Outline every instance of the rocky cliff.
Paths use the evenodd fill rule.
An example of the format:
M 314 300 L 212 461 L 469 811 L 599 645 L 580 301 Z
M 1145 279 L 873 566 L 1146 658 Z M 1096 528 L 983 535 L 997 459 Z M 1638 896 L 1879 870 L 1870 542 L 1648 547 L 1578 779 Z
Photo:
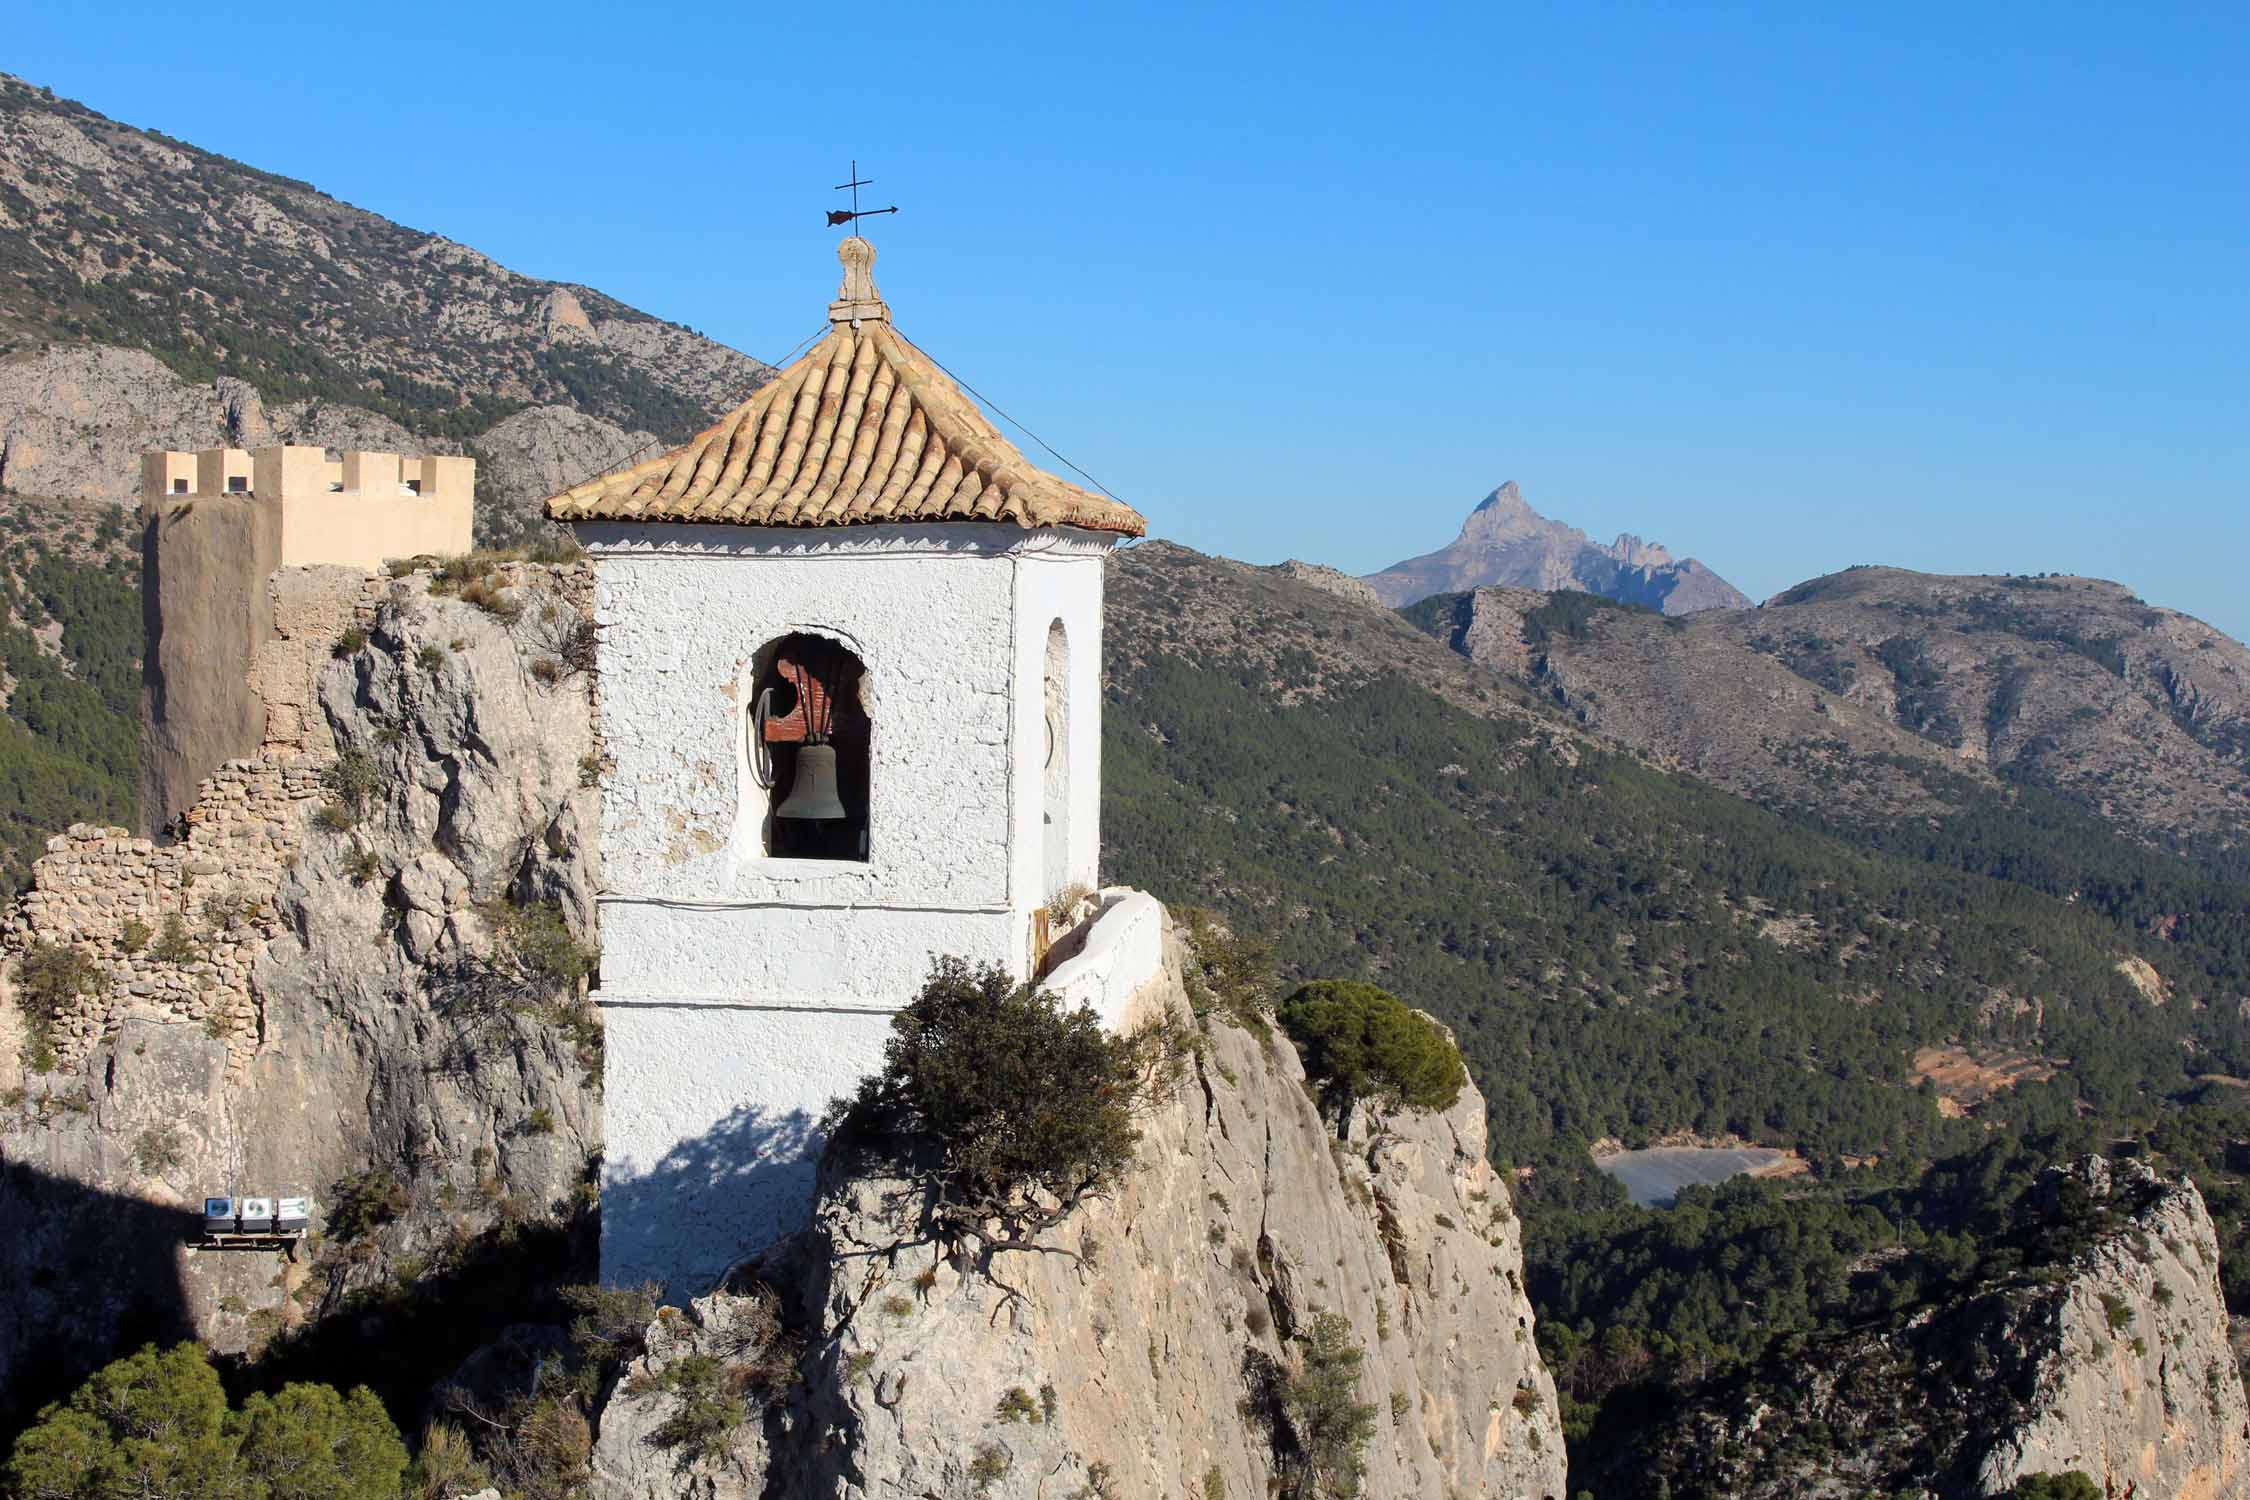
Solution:
M 1545 590 L 1572 589 L 1651 607 L 1669 615 L 1747 608 L 1751 601 L 1698 561 L 1676 559 L 1663 547 L 1625 533 L 1606 546 L 1594 542 L 1578 529 L 1542 516 L 1525 503 L 1515 482 L 1508 481 L 1475 506 L 1455 540 L 1440 550 L 1397 563 L 1365 579 L 1385 604 L 1401 607 L 1432 594 L 1499 585 Z
M 10 1422 L 138 1339 L 196 1336 L 273 1377 L 372 1379 L 396 1412 L 417 1412 L 484 1341 L 556 1318 L 555 1284 L 592 1278 L 575 1233 L 595 1211 L 588 1167 L 600 1150 L 599 1032 L 582 992 L 597 867 L 587 570 L 498 563 L 475 578 L 288 570 L 271 584 L 279 629 L 252 674 L 265 748 L 210 777 L 173 844 L 87 826 L 56 836 L 9 928 L 13 986 L 0 1010 L 0 1208 L 17 1228 L 0 1252 L 0 1377 Z M 725 1295 L 661 1317 L 644 1361 L 598 1416 L 597 1477 L 607 1494 L 756 1493 L 772 1474 L 807 1494 L 1261 1493 L 1298 1436 L 1276 1394 L 1321 1312 L 1341 1316 L 1365 1361 L 1347 1393 L 1371 1418 L 1367 1495 L 1560 1496 L 1564 1463 L 1555 1395 L 1537 1357 L 1509 1191 L 1486 1161 L 1483 1101 L 1471 1092 L 1446 1114 L 1356 1120 L 1348 1142 L 1330 1139 L 1287 1042 L 1218 1025 L 1144 1124 L 1138 1165 L 1116 1196 L 1084 1208 L 1037 1252 L 1004 1252 L 987 1268 L 912 1241 L 915 1207 L 876 1157 L 830 1161 L 815 1226 L 746 1274 L 778 1289 L 801 1344 L 803 1379 L 722 1455 L 681 1463 L 662 1373 L 695 1355 L 741 1356 L 758 1297 Z M 319 1201 L 316 1236 L 296 1255 L 194 1249 L 200 1196 L 307 1189 Z M 1187 1008 L 1174 951 L 1155 1008 Z M 40 964 L 71 951 L 89 967 L 59 982 Z
M 737 1288 L 660 1317 L 649 1347 L 601 1414 L 594 1466 L 604 1500 L 764 1496 L 1259 1496 L 1273 1493 L 1283 1455 L 1299 1437 L 1272 1402 L 1273 1379 L 1304 1359 L 1302 1337 L 1322 1312 L 1341 1314 L 1366 1358 L 1351 1393 L 1373 1408 L 1364 1497 L 1558 1497 L 1564 1493 L 1564 1459 L 1554 1390 L 1536 1352 L 1510 1192 L 1486 1161 L 1483 1100 L 1471 1089 L 1447 1112 L 1358 1120 L 1347 1143 L 1322 1124 L 1288 1041 L 1217 1024 L 1170 1096 L 1145 1120 L 1137 1164 L 1114 1197 L 1084 1207 L 1034 1248 L 978 1259 L 928 1243 L 918 1195 L 876 1158 L 846 1157 L 825 1164 L 813 1228 L 737 1273 Z M 800 1377 L 717 1453 L 700 1457 L 678 1445 L 681 1395 L 664 1374 L 699 1356 L 747 1369 L 755 1297 L 772 1295 L 798 1344 Z M 1187 1012 L 1175 954 L 1159 1004 Z
M 179 843 L 159 846 L 112 829 L 80 828 L 55 838 L 7 935 L 17 959 L 10 1004 L 0 1004 L 0 1284 L 0 1421 L 19 1416 L 136 1339 L 194 1334 L 222 1351 L 289 1352 L 390 1317 L 364 1379 L 414 1379 L 399 1294 L 555 1241 L 587 1209 L 588 1159 L 600 1149 L 598 1034 L 566 971 L 593 918 L 590 679 L 568 663 L 589 588 L 585 570 L 516 568 L 490 578 L 485 608 L 432 592 L 430 575 L 354 583 L 341 630 L 274 674 L 269 707 L 301 710 L 298 737 L 210 778 Z M 320 1237 L 298 1256 L 191 1249 L 203 1194 L 309 1192 L 320 1201 Z M 455 1358 L 523 1295 L 520 1285 L 451 1312 Z M 71 952 L 87 967 L 40 984 L 31 955 Z
M 1750 1375 L 1700 1399 L 1652 1441 L 1617 1450 L 1603 1472 L 1617 1495 L 1773 1499 L 1808 1495 L 1878 1494 L 1952 1500 L 2006 1494 L 2026 1475 L 2083 1473 L 2103 1495 L 2149 1500 L 2216 1500 L 2250 1493 L 2250 1409 L 2227 1333 L 2213 1226 L 2200 1194 L 2189 1182 L 2163 1182 L 2135 1162 L 2109 1166 L 2096 1157 L 2050 1179 L 2042 1239 L 2021 1269 L 1977 1278 L 1957 1296 L 1911 1309 L 1892 1325 L 1792 1350 Z

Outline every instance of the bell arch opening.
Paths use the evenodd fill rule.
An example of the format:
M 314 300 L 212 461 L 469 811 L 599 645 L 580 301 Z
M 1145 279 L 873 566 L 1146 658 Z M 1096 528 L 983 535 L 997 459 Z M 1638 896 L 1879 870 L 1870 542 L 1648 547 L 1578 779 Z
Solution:
M 865 701 L 866 668 L 858 656 L 835 639 L 799 631 L 767 643 L 754 658 L 745 732 L 752 809 L 760 814 L 761 846 L 765 855 L 782 858 L 868 861 L 870 854 L 871 757 L 872 725 Z
M 1063 621 L 1056 619 L 1047 633 L 1044 678 L 1045 758 L 1042 773 L 1043 879 L 1046 897 L 1053 898 L 1069 885 L 1070 855 L 1071 726 L 1070 721 L 1070 647 Z

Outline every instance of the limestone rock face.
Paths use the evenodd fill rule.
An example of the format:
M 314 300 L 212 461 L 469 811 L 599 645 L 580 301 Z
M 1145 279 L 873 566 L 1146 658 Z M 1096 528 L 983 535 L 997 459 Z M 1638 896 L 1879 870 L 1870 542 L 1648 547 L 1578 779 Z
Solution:
M 1439 633 L 1462 655 L 1540 692 L 1598 734 L 1765 805 L 1871 822 L 1945 814 L 1973 794 L 2000 792 L 2006 779 L 2033 782 L 2137 839 L 2160 846 L 2238 847 L 2250 838 L 2250 650 L 2197 619 L 2149 605 L 2124 586 L 2091 578 L 1935 575 L 1865 566 L 1798 585 L 1753 610 L 1707 611 L 1681 621 L 1630 609 L 1560 610 L 1552 593 L 1487 587 L 1452 603 Z
M 1350 1142 L 1336 1143 L 1306 1095 L 1294 1050 L 1221 1025 L 1172 1098 L 1146 1120 L 1138 1164 L 1114 1197 L 1082 1208 L 1034 1250 L 998 1253 L 987 1274 L 919 1239 L 914 1192 L 866 1160 L 827 1163 L 812 1230 L 770 1252 L 746 1272 L 776 1290 L 805 1343 L 798 1390 L 736 1435 L 725 1458 L 685 1463 L 652 1439 L 673 1402 L 644 1381 L 689 1353 L 726 1355 L 742 1298 L 722 1293 L 660 1318 L 647 1355 L 603 1411 L 594 1462 L 603 1500 L 758 1496 L 909 1497 L 1268 1494 L 1277 1448 L 1259 1407 L 1257 1371 L 1296 1358 L 1296 1339 L 1323 1310 L 1343 1314 L 1367 1355 L 1357 1393 L 1375 1412 L 1363 1494 L 1373 1500 L 1428 1496 L 1561 1497 L 1564 1462 L 1554 1390 L 1537 1354 L 1509 1191 L 1486 1162 L 1483 1102 L 1470 1090 L 1450 1112 L 1356 1122 Z M 1184 1007 L 1174 967 L 1168 1003 Z
M 571 486 L 662 451 L 660 441 L 649 433 L 626 430 L 597 417 L 564 406 L 546 405 L 519 411 L 480 434 L 470 445 L 479 459 L 478 516 L 479 534 L 505 536 L 535 516 L 542 500 Z
M 230 763 L 189 814 L 196 842 L 168 847 L 89 828 L 41 861 L 9 937 L 74 943 L 112 980 L 55 1027 L 64 1066 L 43 1076 L 18 1066 L 21 1016 L 1 1002 L 0 1089 L 19 1090 L 0 1111 L 0 1283 L 13 1288 L 0 1315 L 0 1421 L 59 1394 L 121 1346 L 196 1335 L 223 1352 L 244 1350 L 359 1291 L 390 1285 L 394 1265 L 431 1264 L 446 1244 L 508 1213 L 539 1221 L 567 1211 L 601 1141 L 599 1098 L 581 1042 L 536 1015 L 467 1003 L 454 978 L 494 950 L 484 910 L 551 901 L 577 933 L 592 934 L 596 801 L 580 767 L 596 750 L 585 674 L 537 669 L 586 604 L 588 570 L 519 568 L 494 580 L 515 620 L 428 591 L 428 575 L 375 583 L 365 646 L 339 658 L 323 647 L 312 680 L 324 751 Z M 217 1253 L 192 1250 L 203 1194 L 310 1192 L 325 1234 L 340 1181 L 373 1171 L 397 1183 L 396 1219 L 341 1252 Z M 340 749 L 359 758 L 372 783 L 347 828 L 314 817 L 334 796 L 313 774 Z M 189 952 L 170 958 L 120 935 L 120 913 L 143 913 L 156 928 L 161 908 L 180 917 Z
M 2186 1182 L 2161 1188 L 2123 1231 L 2105 1238 L 2092 1252 L 2054 1311 L 2023 1419 L 1998 1438 L 1978 1468 L 1983 1494 L 2004 1492 L 2026 1474 L 2076 1470 L 2088 1473 L 2105 1494 L 2128 1494 L 2153 1500 L 2198 1500 L 2250 1492 L 2250 1412 L 2227 1335 L 2228 1321 L 2220 1286 L 2215 1232 L 2200 1193 Z M 2119 1196 L 2148 1181 L 2128 1164 L 2111 1184 L 2097 1162 L 2086 1176 L 2099 1198 Z
M 1381 608 L 1383 600 L 1369 583 L 1331 567 L 1292 559 L 1273 566 L 1271 571 L 1355 602 Z
M 15 492 L 130 502 L 139 484 L 141 452 L 148 449 L 214 446 L 231 440 L 231 418 L 250 422 L 254 433 L 267 442 L 264 411 L 253 392 L 188 384 L 146 352 L 106 346 L 66 346 L 0 362 L 0 482 Z
M 2078 1242 L 2059 1263 L 1990 1280 L 1944 1302 L 1911 1309 L 1897 1323 L 1777 1357 L 1612 1454 L 1589 1455 L 1605 1496 L 1790 1500 L 1803 1495 L 1886 1494 L 1933 1500 L 1974 1500 L 2007 1493 L 2026 1474 L 2082 1472 L 2102 1494 L 2146 1500 L 2230 1500 L 2250 1493 L 2250 1410 L 2228 1336 L 2213 1227 L 2194 1185 L 2159 1181 L 2142 1164 L 2089 1161 L 2050 1177 L 2043 1241 Z

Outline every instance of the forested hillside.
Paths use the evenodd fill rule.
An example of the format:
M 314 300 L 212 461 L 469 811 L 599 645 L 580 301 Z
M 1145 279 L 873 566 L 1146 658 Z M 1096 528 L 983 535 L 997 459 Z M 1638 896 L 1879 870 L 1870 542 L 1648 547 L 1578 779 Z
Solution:
M 2071 827 L 2067 841 L 2022 818 L 1926 829 L 1916 850 L 1863 849 L 1551 727 L 1529 708 L 1449 697 L 1418 642 L 1376 612 L 1293 582 L 1156 544 L 1121 557 L 1112 575 L 1107 850 L 1116 876 L 1207 899 L 1273 933 L 1298 972 L 1368 972 L 1457 1024 L 1493 1101 L 1495 1140 L 1560 1177 L 1602 1135 L 1631 1141 L 1676 1128 L 1739 1133 L 1799 1147 L 1822 1159 L 1929 1148 L 1950 1128 L 1906 1068 L 1919 1045 L 2029 1048 L 2070 1062 L 2048 1082 L 2020 1085 L 1998 1105 L 2020 1124 L 2067 1118 L 2079 1099 L 2104 1113 L 2129 1112 L 2206 1074 L 2250 1070 L 2241 997 L 2250 991 L 2250 927 L 2231 888 L 2112 840 L 2113 883 L 2065 902 L 2038 888 L 2046 855 L 2091 884 L 2098 828 Z M 2161 905 L 2188 910 L 2163 942 L 2140 931 L 2144 893 L 2169 878 Z M 2119 965 L 2145 962 L 2189 1003 L 2152 1004 Z
M 1118 557 L 1111 571 L 1104 847 L 1110 876 L 1215 907 L 1273 941 L 1291 975 L 1371 977 L 1452 1024 L 1491 1107 L 1493 1150 L 1524 1168 L 1531 1286 L 1581 1433 L 1604 1400 L 1668 1402 L 1796 1335 L 1914 1302 L 1978 1260 L 2037 1171 L 2066 1152 L 2130 1136 L 2203 1182 L 2239 1264 L 2242 1192 L 2224 1166 L 2225 1142 L 2250 1128 L 2234 1078 L 2250 1070 L 2250 893 L 2120 837 L 2064 803 L 1983 796 L 1883 840 L 1840 836 L 1603 747 L 1496 676 L 1452 675 L 1461 659 L 1389 614 L 1267 572 L 1152 543 Z M 1804 1152 L 1812 1180 L 1734 1183 L 1669 1216 L 1628 1208 L 1588 1155 L 1603 1136 L 1638 1145 L 1673 1131 L 1743 1137 Z M 1964 1108 L 1911 1069 L 1920 1049 L 2040 1059 L 2022 1080 Z M 1903 1233 L 1915 1258 L 1868 1262 Z
M 0 501 L 0 687 L 6 708 L 0 719 L 0 899 L 12 900 L 48 837 L 75 822 L 133 824 L 139 772 L 139 701 L 143 625 L 140 608 L 137 522 L 121 507 L 44 504 L 17 499 Z

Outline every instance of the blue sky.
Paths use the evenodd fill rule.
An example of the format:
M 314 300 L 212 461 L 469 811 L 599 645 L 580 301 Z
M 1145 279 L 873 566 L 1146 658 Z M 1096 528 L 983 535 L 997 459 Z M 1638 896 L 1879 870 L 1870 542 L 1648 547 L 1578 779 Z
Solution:
M 905 332 L 1151 517 L 1153 532 L 1255 562 L 1300 555 L 1364 572 L 1444 542 L 1477 498 L 1512 477 L 1535 506 L 1604 538 L 1627 529 L 1700 557 L 1756 597 L 1857 561 L 1948 571 L 2093 572 L 2250 637 L 2250 165 L 2250 5 L 1978 4 L 1129 7 L 621 7 L 554 0 L 536 7 L 111 7 L 18 13 L 0 69 L 481 249 L 523 272 L 584 282 L 769 359 L 818 329 L 835 272 L 823 211 L 852 156 L 875 181 L 877 276 Z

